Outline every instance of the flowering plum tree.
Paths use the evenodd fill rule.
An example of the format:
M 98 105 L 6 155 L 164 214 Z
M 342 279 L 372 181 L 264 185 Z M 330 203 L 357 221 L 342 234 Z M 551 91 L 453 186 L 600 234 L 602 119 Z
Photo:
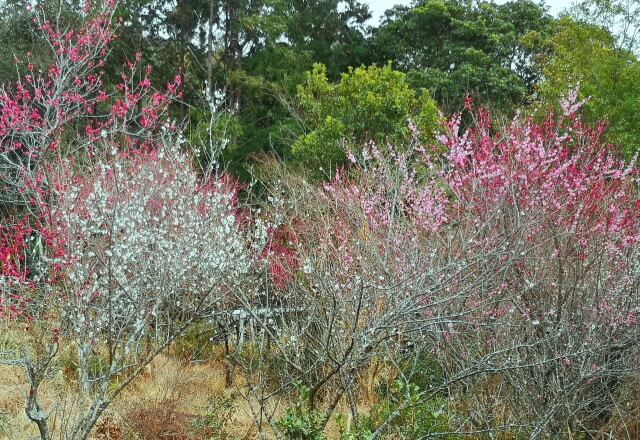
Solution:
M 71 438 L 86 438 L 97 418 L 109 402 L 160 351 L 193 322 L 213 314 L 250 268 L 250 259 L 236 220 L 233 191 L 218 182 L 201 184 L 188 156 L 168 145 L 157 151 L 121 155 L 98 166 L 93 174 L 59 183 L 59 199 L 52 217 L 57 221 L 52 227 L 65 244 L 66 252 L 60 263 L 64 266 L 64 278 L 56 287 L 55 301 L 60 317 L 62 335 L 68 337 L 76 348 L 80 399 L 90 403 L 88 411 L 82 415 Z
M 374 143 L 345 152 L 348 165 L 319 187 L 275 165 L 263 186 L 269 197 L 254 213 L 241 208 L 236 185 L 213 165 L 202 174 L 195 169 L 180 130 L 167 119 L 166 107 L 180 92 L 180 75 L 160 93 L 151 86 L 150 73 L 132 60 L 115 91 L 106 91 L 100 79 L 113 37 L 113 2 L 83 8 L 84 22 L 78 30 L 59 29 L 35 9 L 34 22 L 49 42 L 55 62 L 42 72 L 26 61 L 19 80 L 0 91 L 0 362 L 23 367 L 29 387 L 25 408 L 43 438 L 86 439 L 106 408 L 155 356 L 194 323 L 233 303 L 256 329 L 249 349 L 235 352 L 248 377 L 241 388 L 261 433 L 266 429 L 282 434 L 274 415 L 295 384 L 303 382 L 308 409 L 323 411 L 317 423 L 324 428 L 340 401 L 349 402 L 356 417 L 356 389 L 379 361 L 409 380 L 399 362 L 423 354 L 437 362 L 445 377 L 418 396 L 427 400 L 445 388 L 460 401 L 472 394 L 469 416 L 453 415 L 457 433 L 490 432 L 511 428 L 524 430 L 533 438 L 563 436 L 565 432 L 596 433 L 608 422 L 615 395 L 638 369 L 640 209 L 636 165 L 619 160 L 602 141 L 603 126 L 591 128 L 580 121 L 576 90 L 561 104 L 562 116 L 549 114 L 542 124 L 520 116 L 501 130 L 494 128 L 486 111 L 478 110 L 471 128 L 461 131 L 459 115 L 450 118 L 433 145 L 421 145 L 422 136 L 409 124 L 407 145 L 377 147 Z M 69 355 L 75 379 L 47 409 L 38 391 L 58 365 L 60 351 Z M 375 438 L 398 417 L 398 409 L 373 432 Z M 6 335 L 21 334 L 18 344 L 5 344 Z M 399 406 L 416 404 L 414 394 Z
M 236 189 L 229 179 L 216 175 L 204 180 L 193 167 L 189 155 L 181 151 L 181 133 L 166 119 L 165 108 L 171 98 L 179 95 L 180 77 L 168 84 L 166 93 L 152 91 L 149 67 L 141 74 L 133 61 L 112 96 L 101 87 L 100 74 L 113 34 L 111 26 L 115 4 L 107 1 L 94 10 L 87 3 L 85 24 L 78 30 L 58 30 L 36 11 L 34 21 L 48 38 L 56 60 L 46 73 L 36 73 L 30 64 L 27 76 L 3 90 L 0 123 L 0 164 L 5 200 L 0 237 L 0 316 L 6 330 L 27 331 L 29 344 L 13 345 L 0 352 L 2 362 L 24 367 L 29 385 L 25 408 L 27 416 L 37 425 L 41 438 L 85 439 L 106 407 L 145 367 L 165 347 L 193 323 L 213 313 L 231 289 L 236 289 L 251 265 L 251 257 L 241 222 Z M 59 350 L 74 351 L 72 364 L 77 374 L 78 391 L 71 405 L 64 395 L 46 411 L 37 391 L 56 365 Z M 50 424 L 52 413 L 60 423 Z
M 436 360 L 444 372 L 444 386 L 459 400 L 472 395 L 468 417 L 457 416 L 455 432 L 489 432 L 509 429 L 524 430 L 533 437 L 560 436 L 567 432 L 598 432 L 610 417 L 615 393 L 633 376 L 638 360 L 638 248 L 640 237 L 640 215 L 635 166 L 619 159 L 601 140 L 603 127 L 589 128 L 577 116 L 581 105 L 573 91 L 561 104 L 563 115 L 549 115 L 542 125 L 520 116 L 501 131 L 493 127 L 486 111 L 478 110 L 472 128 L 461 132 L 458 117 L 451 118 L 435 146 L 422 147 L 416 142 L 402 154 L 389 147 L 382 153 L 372 144 L 348 159 L 356 165 L 319 189 L 281 174 L 269 180 L 282 182 L 271 189 L 291 220 L 284 257 L 276 258 L 275 297 L 295 312 L 278 319 L 278 338 L 263 321 L 265 332 L 277 340 L 278 372 L 283 388 L 299 381 L 307 384 L 310 409 L 324 401 L 324 423 L 341 397 L 354 402 L 353 388 L 376 357 L 398 360 L 404 343 Z M 260 420 L 270 420 L 275 405 L 263 396 L 275 396 L 272 379 L 263 372 L 253 392 Z M 269 364 L 274 346 L 263 343 L 264 363 Z
M 53 203 L 51 174 L 63 157 L 74 156 L 78 167 L 106 149 L 150 148 L 159 140 L 159 128 L 165 120 L 167 104 L 171 98 L 180 95 L 180 75 L 161 93 L 151 88 L 149 67 L 142 73 L 138 67 L 139 55 L 130 63 L 113 93 L 106 90 L 101 80 L 104 64 L 109 52 L 109 44 L 115 37 L 113 26 L 115 3 L 106 0 L 93 7 L 88 1 L 83 8 L 84 20 L 79 29 L 61 29 L 49 21 L 39 7 L 32 10 L 34 24 L 49 44 L 54 61 L 47 69 L 40 69 L 31 64 L 28 53 L 25 61 L 17 59 L 20 75 L 16 83 L 3 85 L 0 91 L 0 214 L 3 225 L 1 232 L 3 250 L 2 273 L 12 278 L 19 274 L 32 282 L 37 281 L 37 272 L 45 269 L 35 267 L 35 263 L 41 263 L 38 252 L 54 244 L 45 227 L 44 211 Z
M 468 317 L 467 324 L 476 325 L 474 332 L 466 326 L 455 326 L 455 336 L 442 351 L 455 365 L 456 374 L 479 386 L 474 389 L 475 429 L 491 429 L 503 423 L 528 427 L 534 439 L 542 435 L 560 436 L 573 431 L 596 432 L 610 418 L 615 390 L 637 370 L 638 302 L 640 218 L 636 167 L 621 160 L 601 140 L 602 126 L 593 129 L 583 124 L 577 114 L 581 105 L 574 90 L 561 104 L 563 116 L 549 115 L 543 125 L 517 118 L 501 133 L 493 129 L 487 114 L 481 110 L 472 129 L 460 133 L 457 117 L 449 120 L 447 134 L 438 139 L 447 148 L 444 177 L 454 197 L 449 216 L 459 227 L 478 230 L 467 248 L 458 251 L 481 255 L 488 249 L 499 250 L 506 265 L 499 275 L 469 297 L 469 307 L 493 297 L 490 308 L 482 307 Z M 502 384 L 499 391 L 488 385 L 497 379 Z M 500 409 L 496 407 L 496 396 L 481 396 L 485 393 L 499 395 Z M 506 407 L 512 412 L 504 417 Z
M 90 120 L 86 116 L 95 115 L 100 96 L 106 98 L 100 79 L 101 72 L 108 50 L 108 44 L 114 37 L 111 25 L 112 11 L 106 4 L 95 13 L 86 8 L 87 18 L 81 30 L 59 30 L 37 9 L 33 11 L 33 21 L 50 46 L 55 61 L 45 72 L 31 64 L 30 54 L 23 60 L 15 59 L 19 67 L 26 62 L 26 68 L 17 70 L 20 74 L 16 83 L 3 85 L 0 95 L 2 110 L 0 121 L 0 167 L 3 184 L 3 211 L 17 204 L 33 205 L 34 191 L 25 191 L 26 183 L 35 181 L 49 159 L 61 151 L 64 132 L 79 128 L 77 122 Z M 87 147 L 86 142 L 72 147 L 83 150 Z
M 358 153 L 360 161 L 353 155 L 347 155 L 356 166 L 341 172 L 331 181 L 318 188 L 297 177 L 276 172 L 268 178 L 272 200 L 280 200 L 285 232 L 274 238 L 286 237 L 286 245 L 272 246 L 273 290 L 263 296 L 283 310 L 274 320 L 261 319 L 248 297 L 241 300 L 262 328 L 265 336 L 257 341 L 260 367 L 255 368 L 255 361 L 245 363 L 247 374 L 251 377 L 247 400 L 255 404 L 256 426 L 263 430 L 263 422 L 278 433 L 273 417 L 283 392 L 300 381 L 308 387 L 307 403 L 311 411 L 321 411 L 320 424 L 324 426 L 340 401 L 356 402 L 358 386 L 372 386 L 363 374 L 378 359 L 388 359 L 393 364 L 405 357 L 416 357 L 418 350 L 430 353 L 447 339 L 452 324 L 466 320 L 468 309 L 463 305 L 473 294 L 473 289 L 504 267 L 499 250 L 488 250 L 481 255 L 459 255 L 454 252 L 468 241 L 467 237 L 449 225 L 447 192 L 437 166 L 429 161 L 427 153 L 416 138 L 408 148 L 396 149 L 387 145 L 384 155 L 373 143 Z

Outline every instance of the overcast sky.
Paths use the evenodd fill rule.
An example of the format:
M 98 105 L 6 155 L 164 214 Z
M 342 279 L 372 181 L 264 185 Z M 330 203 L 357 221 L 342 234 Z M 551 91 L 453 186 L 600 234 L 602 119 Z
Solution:
M 373 22 L 377 23 L 381 15 L 383 15 L 384 11 L 392 7 L 397 4 L 409 5 L 412 0 L 364 0 L 363 2 L 368 4 L 372 12 Z M 556 15 L 572 4 L 572 0 L 547 0 L 546 3 L 550 8 L 550 12 L 554 15 Z M 503 3 L 507 0 L 497 0 L 496 3 Z

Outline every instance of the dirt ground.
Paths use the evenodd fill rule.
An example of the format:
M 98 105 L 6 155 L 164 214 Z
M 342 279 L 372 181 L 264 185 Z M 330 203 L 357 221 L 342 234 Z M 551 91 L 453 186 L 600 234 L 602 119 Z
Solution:
M 145 372 L 127 387 L 110 406 L 95 428 L 91 438 L 96 440 L 137 439 L 146 440 L 155 438 L 162 439 L 185 440 L 205 438 L 194 433 L 194 427 L 209 411 L 211 399 L 230 404 L 226 413 L 216 413 L 225 421 L 221 439 L 251 439 L 256 437 L 257 432 L 247 400 L 242 397 L 243 379 L 237 371 L 234 377 L 234 383 L 228 388 L 225 384 L 225 370 L 221 360 L 214 360 L 204 363 L 185 363 L 168 356 L 160 355 L 146 368 Z M 0 438 L 23 440 L 38 438 L 36 426 L 28 420 L 24 412 L 24 399 L 28 389 L 25 385 L 23 373 L 18 367 L 0 367 Z M 43 404 L 49 408 L 55 397 L 64 389 L 73 400 L 73 383 L 61 372 L 49 379 L 40 391 Z M 338 438 L 337 426 L 331 421 L 326 431 L 329 438 Z M 61 423 L 52 418 L 51 423 L 55 429 Z M 284 412 L 284 405 L 276 413 Z

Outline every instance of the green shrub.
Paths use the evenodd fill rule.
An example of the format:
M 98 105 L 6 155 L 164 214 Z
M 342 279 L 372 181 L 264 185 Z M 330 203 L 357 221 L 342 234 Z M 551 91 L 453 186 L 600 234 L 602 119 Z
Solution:
M 357 425 L 347 428 L 342 418 L 338 419 L 341 440 L 368 440 L 372 438 L 374 433 L 379 430 L 379 438 L 396 439 L 407 439 L 426 438 L 437 433 L 441 434 L 440 438 L 456 438 L 443 434 L 449 431 L 450 417 L 448 403 L 442 397 L 431 397 L 414 384 L 398 380 L 393 383 L 385 397 L 381 402 L 373 406 L 369 414 L 360 416 Z
M 638 79 L 640 72 L 640 63 L 635 53 L 619 49 L 616 45 L 616 39 L 608 30 L 594 25 L 575 21 L 568 17 L 563 17 L 554 24 L 554 33 L 547 42 L 551 50 L 549 55 L 542 58 L 541 67 L 545 80 L 538 88 L 545 105 L 541 108 L 545 111 L 548 104 L 555 104 L 572 88 L 579 84 L 580 92 L 579 99 L 590 98 L 581 112 L 581 117 L 594 125 L 599 121 L 606 121 L 608 127 L 604 139 L 617 145 L 630 158 L 639 150 L 640 140 L 640 83 Z
M 276 423 L 277 427 L 281 430 L 285 438 L 292 440 L 324 440 L 325 438 L 323 431 L 324 426 L 323 421 L 323 415 L 317 411 L 310 410 L 308 406 L 309 392 L 309 388 L 301 383 L 296 384 L 298 392 L 298 400 L 295 407 L 287 409 L 284 415 Z
M 298 87 L 298 97 L 303 125 L 307 133 L 299 137 L 292 145 L 292 156 L 314 171 L 322 168 L 324 175 L 329 174 L 345 160 L 345 151 L 355 151 L 371 140 L 382 146 L 387 142 L 401 143 L 412 135 L 408 126 L 409 120 L 413 120 L 423 142 L 431 143 L 440 121 L 439 109 L 427 90 L 417 91 L 410 87 L 405 74 L 392 69 L 391 65 L 350 68 L 336 85 L 328 82 L 325 65 L 316 64 L 311 72 L 307 72 L 306 83 Z
M 373 433 L 368 418 L 365 418 L 364 423 L 360 423 L 355 426 L 347 426 L 343 415 L 339 414 L 335 417 L 337 424 L 339 428 L 340 440 L 371 440 L 373 437 Z
M 224 428 L 229 419 L 234 406 L 233 407 L 232 397 L 214 396 L 209 399 L 206 407 L 204 413 L 193 422 L 193 430 L 198 436 L 197 438 L 204 440 L 218 440 L 224 438 Z
M 390 420 L 386 432 L 393 438 L 404 438 L 408 439 L 421 438 L 429 434 L 447 432 L 449 428 L 449 419 L 447 403 L 443 398 L 426 398 L 427 394 L 414 384 L 396 380 L 388 398 L 373 407 L 370 416 L 374 426 L 378 427 Z

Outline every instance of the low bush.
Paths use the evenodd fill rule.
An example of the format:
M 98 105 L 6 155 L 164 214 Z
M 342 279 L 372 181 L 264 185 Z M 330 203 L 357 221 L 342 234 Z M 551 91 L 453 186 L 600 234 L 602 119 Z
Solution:
M 221 440 L 226 438 L 225 432 L 225 428 L 230 418 L 231 414 L 234 409 L 233 397 L 212 396 L 209 400 L 203 414 L 196 418 L 192 424 L 192 431 L 196 439 L 209 440 Z
M 320 412 L 309 408 L 309 388 L 303 384 L 299 383 L 296 386 L 298 393 L 298 399 L 296 405 L 292 408 L 287 409 L 282 417 L 277 420 L 276 424 L 286 439 L 293 440 L 325 440 L 325 436 L 323 432 L 325 424 L 323 420 L 325 415 Z
M 178 400 L 173 398 L 143 401 L 138 402 L 127 415 L 127 422 L 129 434 L 140 440 L 190 440 L 191 428 L 195 417 L 180 410 Z

